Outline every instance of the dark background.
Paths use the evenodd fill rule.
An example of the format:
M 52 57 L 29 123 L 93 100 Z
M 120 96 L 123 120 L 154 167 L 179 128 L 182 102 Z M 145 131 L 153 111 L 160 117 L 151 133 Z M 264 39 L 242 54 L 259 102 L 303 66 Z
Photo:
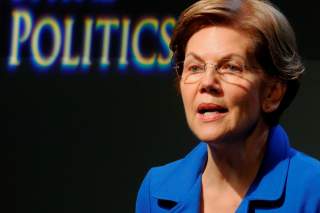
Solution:
M 6 188 L 3 192 L 6 198 L 0 208 L 0 212 L 53 212 L 134 212 L 135 197 L 140 184 L 145 174 L 150 167 L 163 164 L 180 158 L 197 143 L 187 127 L 180 98 L 174 86 L 174 73 L 155 73 L 148 75 L 142 75 L 134 71 L 121 74 L 112 71 L 106 74 L 97 72 L 62 74 L 56 70 L 39 75 L 28 65 L 23 65 L 14 73 L 9 73 L 6 66 L 12 4 L 8 0 L 0 2 L 1 56 L 0 87 L 1 127 L 1 148 L 4 152 L 4 184 Z M 313 1 L 283 1 L 275 2 L 286 15 L 296 31 L 299 48 L 307 69 L 301 89 L 295 101 L 282 118 L 281 122 L 289 134 L 293 146 L 315 157 L 320 157 L 320 147 L 317 136 L 320 102 L 318 96 L 320 89 L 320 56 L 318 52 L 320 48 L 318 24 L 318 10 Z M 25 4 L 24 8 L 31 8 L 36 13 L 53 12 L 63 17 L 65 13 L 76 12 L 80 14 L 95 13 L 129 14 L 132 18 L 153 14 L 157 16 L 173 15 L 177 16 L 181 10 L 194 1 L 138 1 L 120 0 L 111 8 L 80 6 L 69 6 L 47 7 L 43 4 Z

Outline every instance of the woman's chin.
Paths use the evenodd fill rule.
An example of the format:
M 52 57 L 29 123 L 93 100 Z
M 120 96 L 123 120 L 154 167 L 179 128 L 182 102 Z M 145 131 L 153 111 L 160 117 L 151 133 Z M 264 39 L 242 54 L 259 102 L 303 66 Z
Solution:
M 189 126 L 192 131 L 197 138 L 202 141 L 208 143 L 218 143 L 223 140 L 224 137 L 231 133 L 230 130 L 232 130 L 232 129 L 226 119 L 220 121 L 210 122 L 203 122 L 196 119 L 191 122 L 189 122 Z
M 214 144 L 218 143 L 222 141 L 224 137 L 224 134 L 219 133 L 215 131 L 210 131 L 208 132 L 201 132 L 195 133 L 198 138 L 202 141 L 208 144 Z

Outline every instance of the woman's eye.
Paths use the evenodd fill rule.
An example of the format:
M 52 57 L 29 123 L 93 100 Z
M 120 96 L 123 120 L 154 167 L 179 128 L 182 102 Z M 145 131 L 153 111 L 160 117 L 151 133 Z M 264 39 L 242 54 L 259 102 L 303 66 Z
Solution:
M 235 64 L 229 63 L 225 63 L 227 64 L 223 64 L 221 67 L 222 71 L 225 72 L 241 72 L 242 70 L 242 66 Z
M 191 72 L 195 73 L 198 72 L 202 72 L 202 70 L 201 65 L 191 65 L 188 67 L 188 71 Z

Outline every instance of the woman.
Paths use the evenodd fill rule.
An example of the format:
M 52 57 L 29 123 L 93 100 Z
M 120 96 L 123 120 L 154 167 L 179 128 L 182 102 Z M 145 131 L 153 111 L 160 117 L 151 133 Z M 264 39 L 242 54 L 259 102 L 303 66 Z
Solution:
M 270 2 L 259 0 L 200 0 L 184 11 L 180 17 L 172 37 L 171 46 L 174 56 L 181 94 L 188 124 L 192 131 L 202 142 L 183 159 L 164 166 L 151 169 L 146 176 L 138 193 L 136 212 L 219 212 L 291 212 L 320 213 L 320 165 L 318 161 L 299 152 L 290 147 L 286 133 L 278 123 L 280 116 L 292 101 L 298 91 L 300 78 L 304 70 L 298 54 L 293 31 L 286 19 Z

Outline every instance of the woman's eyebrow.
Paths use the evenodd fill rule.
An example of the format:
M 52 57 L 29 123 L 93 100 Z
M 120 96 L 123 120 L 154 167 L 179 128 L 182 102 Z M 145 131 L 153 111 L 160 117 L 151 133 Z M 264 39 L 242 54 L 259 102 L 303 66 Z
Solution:
M 221 57 L 220 56 L 218 60 L 217 61 L 217 62 L 225 60 L 233 59 L 234 58 L 239 58 L 243 60 L 244 61 L 246 61 L 246 58 L 239 54 L 234 53 L 230 53 L 230 54 L 225 55 Z M 193 52 L 189 52 L 191 53 L 186 54 L 185 60 L 186 59 L 190 57 L 192 57 L 202 62 L 205 62 L 205 60 L 201 58 L 202 57 Z
M 227 60 L 231 59 L 238 58 L 244 61 L 246 61 L 246 58 L 241 55 L 233 53 L 229 53 L 231 54 L 228 54 L 220 58 L 219 61 L 223 60 Z
M 205 62 L 205 60 L 200 57 L 200 56 L 193 52 L 188 53 L 185 57 L 186 60 L 188 57 L 192 57 L 202 62 Z

